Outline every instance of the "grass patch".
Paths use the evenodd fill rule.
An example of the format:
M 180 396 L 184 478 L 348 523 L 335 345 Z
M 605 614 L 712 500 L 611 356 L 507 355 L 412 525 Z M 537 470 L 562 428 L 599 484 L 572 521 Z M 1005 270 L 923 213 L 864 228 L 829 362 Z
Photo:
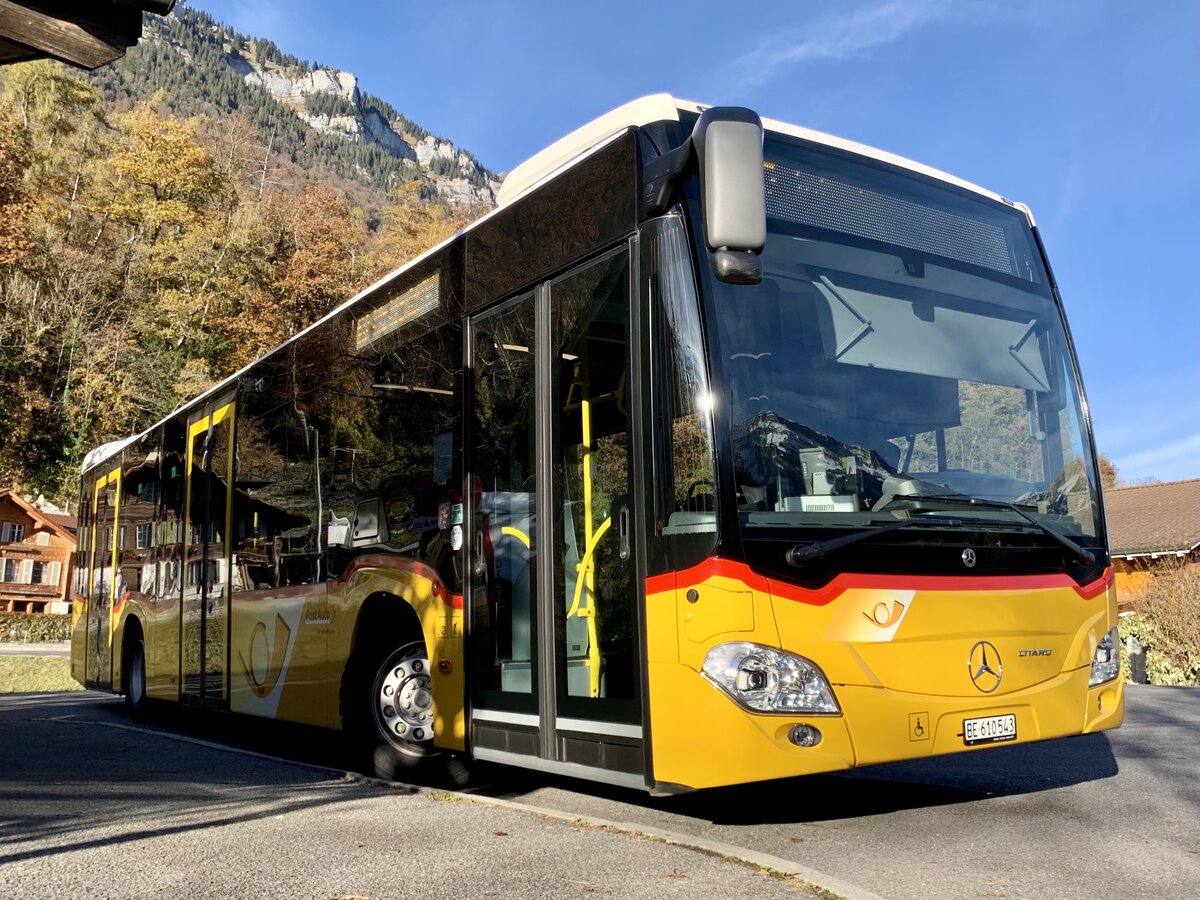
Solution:
M 73 680 L 70 673 L 70 659 L 65 657 L 13 656 L 0 656 L 0 693 L 49 692 L 82 691 L 83 687 Z

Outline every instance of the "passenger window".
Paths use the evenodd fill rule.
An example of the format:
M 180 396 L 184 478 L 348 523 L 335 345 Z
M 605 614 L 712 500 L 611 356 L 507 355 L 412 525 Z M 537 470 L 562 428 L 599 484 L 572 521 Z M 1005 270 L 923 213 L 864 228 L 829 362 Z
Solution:
M 651 291 L 662 324 L 658 332 L 668 367 L 661 377 L 665 388 L 656 399 L 669 401 L 657 419 L 669 429 L 667 446 L 671 447 L 671 491 L 663 535 L 713 534 L 717 531 L 716 484 L 711 415 L 712 405 L 698 303 L 684 226 L 678 218 L 669 218 L 659 225 L 660 231 L 650 240 L 652 282 Z M 711 539 L 703 552 L 711 548 Z

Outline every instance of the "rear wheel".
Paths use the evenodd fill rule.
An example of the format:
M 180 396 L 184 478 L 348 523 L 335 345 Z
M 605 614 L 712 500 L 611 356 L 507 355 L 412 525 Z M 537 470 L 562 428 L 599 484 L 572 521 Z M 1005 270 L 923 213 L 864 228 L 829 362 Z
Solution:
M 348 664 L 341 691 L 341 707 L 343 727 L 363 755 L 364 767 L 378 777 L 393 780 L 400 774 L 425 762 L 437 754 L 433 746 L 433 699 L 428 654 L 423 641 L 409 641 L 388 650 L 376 639 L 355 650 Z
M 140 631 L 134 631 L 127 637 L 126 654 L 124 669 L 125 677 L 125 707 L 132 716 L 143 716 L 147 709 L 145 652 L 144 641 Z

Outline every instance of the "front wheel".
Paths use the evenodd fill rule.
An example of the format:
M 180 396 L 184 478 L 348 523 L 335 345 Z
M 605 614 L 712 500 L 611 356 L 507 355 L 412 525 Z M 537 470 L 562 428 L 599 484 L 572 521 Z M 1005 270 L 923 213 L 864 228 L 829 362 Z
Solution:
M 435 755 L 433 744 L 433 698 L 428 655 L 423 641 L 413 641 L 389 651 L 381 651 L 378 647 L 357 649 L 348 664 L 341 697 L 343 727 L 366 755 L 365 766 L 378 777 L 393 780 L 400 773 L 419 765 Z

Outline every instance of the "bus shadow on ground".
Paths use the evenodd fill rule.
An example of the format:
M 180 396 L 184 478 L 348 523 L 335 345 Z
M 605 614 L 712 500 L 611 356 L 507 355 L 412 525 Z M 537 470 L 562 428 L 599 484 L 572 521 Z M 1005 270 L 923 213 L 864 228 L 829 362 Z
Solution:
M 669 797 L 655 797 L 635 791 L 530 772 L 507 769 L 489 773 L 490 783 L 473 787 L 478 793 L 548 805 L 541 792 L 561 790 L 726 825 L 778 824 L 816 822 L 868 816 L 1045 791 L 1113 777 L 1119 769 L 1107 735 L 1096 734 L 1060 740 L 869 767 L 842 773 L 815 775 L 698 791 Z
M 674 812 L 706 818 L 717 824 L 751 824 L 824 821 L 964 803 L 1062 788 L 1115 776 L 1119 769 L 1107 736 L 1097 734 L 1041 743 L 875 766 L 833 775 L 819 775 L 719 789 L 671 798 Z
M 269 755 L 295 758 L 297 731 L 249 727 L 241 720 L 166 706 L 147 720 L 132 720 L 121 708 L 119 699 L 90 693 L 57 694 L 0 695 L 0 849 L 0 866 L 100 847 L 109 847 L 284 816 L 292 812 L 329 807 L 354 800 L 358 794 L 341 790 L 336 777 L 303 766 L 271 764 L 260 759 L 223 754 L 220 744 L 254 749 Z
M 462 766 L 450 756 L 396 776 L 418 787 L 441 789 L 446 788 L 541 805 L 557 805 L 547 794 L 562 791 L 729 825 L 816 822 L 979 801 L 990 798 L 1035 793 L 1113 777 L 1119 769 L 1108 735 L 1096 734 L 875 766 L 833 774 L 815 775 L 698 791 L 669 797 L 508 766 L 475 762 Z M 167 707 L 159 711 L 155 721 L 181 733 L 335 771 L 365 772 L 361 760 L 349 749 L 343 734 L 319 728 L 259 720 L 249 717 L 208 714 L 197 718 L 196 711 Z
M 833 774 L 815 775 L 705 790 L 668 797 L 506 766 L 469 764 L 470 780 L 465 786 L 459 780 L 460 771 L 438 763 L 399 776 L 414 785 L 429 788 L 465 788 L 466 792 L 548 806 L 562 805 L 562 792 L 721 824 L 738 825 L 819 822 L 970 802 L 1061 788 L 1115 776 L 1119 768 L 1108 735 L 1097 734 L 882 765 Z M 165 705 L 155 708 L 150 718 L 134 723 L 114 701 L 88 709 L 116 723 L 136 724 L 321 768 L 333 774 L 364 771 L 341 734 L 323 729 Z M 1142 757 L 1150 748 L 1139 748 Z

